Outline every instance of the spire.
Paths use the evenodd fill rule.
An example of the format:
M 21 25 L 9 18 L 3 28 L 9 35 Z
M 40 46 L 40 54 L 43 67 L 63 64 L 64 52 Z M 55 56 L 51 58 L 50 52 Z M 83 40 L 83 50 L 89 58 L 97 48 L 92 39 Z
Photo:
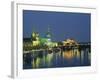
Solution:
M 50 27 L 49 25 L 48 28 L 46 35 L 47 38 L 51 38 L 51 34 Z
M 48 24 L 48 32 L 50 32 L 50 26 Z
M 36 29 L 33 24 L 31 36 L 32 38 L 37 36 L 38 35 L 36 31 Z

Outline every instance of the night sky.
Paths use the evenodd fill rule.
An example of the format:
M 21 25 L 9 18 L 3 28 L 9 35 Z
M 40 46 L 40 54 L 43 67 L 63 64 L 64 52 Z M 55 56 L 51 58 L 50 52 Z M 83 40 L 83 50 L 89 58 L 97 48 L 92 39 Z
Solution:
M 38 32 L 39 33 L 41 37 L 45 37 L 46 32 L 48 31 L 48 27 L 50 28 L 52 35 L 52 40 L 55 41 L 62 41 L 68 38 L 74 39 L 75 40 L 79 42 L 90 42 L 91 38 L 90 35 L 91 37 L 91 31 L 90 33 L 91 27 L 91 14 L 87 13 L 76 13 L 72 12 L 74 13 L 68 12 L 59 12 L 43 11 L 37 11 L 27 10 L 23 10 L 23 36 L 24 38 L 28 38 L 31 37 L 31 34 L 34 30 L 34 32 Z

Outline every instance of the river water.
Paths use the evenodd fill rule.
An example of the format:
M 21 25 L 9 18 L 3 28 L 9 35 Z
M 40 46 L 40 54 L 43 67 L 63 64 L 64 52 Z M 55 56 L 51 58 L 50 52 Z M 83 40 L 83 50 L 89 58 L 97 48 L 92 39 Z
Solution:
M 82 66 L 80 67 L 85 66 L 91 66 L 91 55 L 90 48 L 85 48 L 80 50 L 78 49 L 71 49 L 63 51 L 53 52 L 49 53 L 45 51 L 35 52 L 27 53 L 25 54 L 24 52 L 23 57 L 23 69 L 32 69 L 45 68 L 49 68 L 64 67 L 75 67 Z

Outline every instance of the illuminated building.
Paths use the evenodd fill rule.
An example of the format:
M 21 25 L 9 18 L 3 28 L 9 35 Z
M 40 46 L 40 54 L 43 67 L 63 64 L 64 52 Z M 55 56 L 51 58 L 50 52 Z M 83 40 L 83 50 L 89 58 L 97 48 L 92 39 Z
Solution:
M 78 46 L 78 44 L 75 40 L 71 39 L 67 39 L 61 43 L 63 43 L 63 46 Z
M 48 29 L 48 31 L 47 31 L 45 39 L 44 37 L 45 41 L 44 45 L 47 45 L 48 47 L 52 47 L 51 34 L 49 26 Z
M 33 32 L 31 37 L 32 39 L 32 45 L 35 46 L 39 46 L 40 44 L 40 42 L 39 33 L 35 32 Z

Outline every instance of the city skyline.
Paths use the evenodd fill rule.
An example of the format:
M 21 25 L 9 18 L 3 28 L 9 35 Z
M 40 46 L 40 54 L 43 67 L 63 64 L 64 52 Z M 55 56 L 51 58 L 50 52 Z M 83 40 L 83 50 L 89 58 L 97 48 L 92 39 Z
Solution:
M 25 38 L 29 37 L 28 38 L 31 36 L 32 32 L 38 32 L 42 38 L 43 37 L 44 37 L 47 31 L 48 31 L 48 27 L 49 27 L 52 34 L 52 40 L 56 41 L 60 41 L 64 40 L 68 38 L 70 38 L 74 39 L 79 42 L 90 42 L 91 40 L 91 36 L 90 38 L 91 30 L 90 32 L 91 28 L 89 27 L 91 27 L 90 23 L 91 14 L 87 13 L 76 13 L 72 12 L 74 13 L 68 12 L 59 12 L 43 11 L 37 11 L 27 10 L 23 10 L 23 37 Z

